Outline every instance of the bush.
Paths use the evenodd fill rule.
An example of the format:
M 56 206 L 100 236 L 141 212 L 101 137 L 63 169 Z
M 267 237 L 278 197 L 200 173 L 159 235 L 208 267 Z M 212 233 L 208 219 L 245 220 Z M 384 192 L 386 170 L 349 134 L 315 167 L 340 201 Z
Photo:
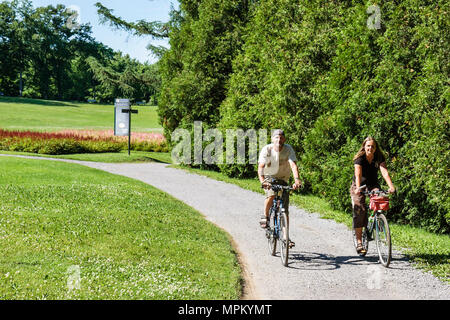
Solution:
M 423 227 L 434 232 L 450 233 L 448 179 L 449 139 L 448 76 L 449 72 L 448 49 L 448 31 L 448 19 L 441 19 L 442 10 L 447 6 L 443 1 L 432 3 L 410 0 L 398 5 L 389 2 L 381 4 L 383 23 L 380 30 L 370 30 L 363 25 L 366 18 L 365 6 L 353 5 L 342 18 L 343 26 L 338 37 L 338 45 L 330 71 L 324 79 L 327 85 L 320 88 L 318 94 L 324 102 L 336 102 L 334 108 L 323 116 L 318 117 L 312 129 L 308 131 L 304 143 L 303 167 L 313 190 L 329 199 L 334 207 L 350 211 L 348 189 L 353 170 L 351 159 L 366 136 L 371 135 L 376 138 L 386 153 L 391 177 L 398 190 L 398 196 L 393 198 L 390 214 L 397 221 Z
M 168 147 L 166 142 L 160 143 L 159 143 L 152 141 L 132 141 L 131 144 L 131 149 L 136 151 L 157 152 L 169 152 Z M 128 148 L 127 144 L 125 148 Z
M 1 150 L 21 152 L 37 153 L 41 154 L 56 155 L 66 154 L 87 153 L 118 152 L 120 152 L 123 148 L 123 143 L 99 141 L 87 142 L 89 141 L 78 141 L 74 139 L 36 139 L 26 138 L 3 140 L 0 146 Z
M 299 2 L 287 0 L 262 0 L 256 5 L 247 26 L 242 52 L 233 62 L 233 70 L 226 99 L 221 106 L 221 127 L 265 128 L 269 129 L 284 128 L 289 142 L 298 153 L 303 151 L 303 140 L 307 131 L 311 127 L 318 116 L 327 110 L 319 104 L 315 86 L 329 69 L 337 35 L 330 31 L 337 26 L 335 17 L 339 15 L 340 8 L 333 2 L 303 1 Z
M 124 147 L 124 143 L 110 138 L 95 138 L 83 137 L 72 134 L 62 133 L 48 133 L 25 131 L 9 131 L 0 129 L 0 150 L 56 155 L 64 154 L 87 153 L 116 152 L 120 152 Z
M 181 19 L 171 37 L 173 46 L 164 59 L 164 86 L 161 101 L 161 119 L 166 130 L 171 131 L 180 125 L 187 126 L 197 119 L 224 129 L 233 128 L 273 129 L 283 128 L 299 159 L 300 174 L 310 190 L 328 199 L 333 207 L 351 212 L 348 191 L 353 173 L 352 158 L 367 135 L 374 136 L 385 152 L 390 175 L 398 189 L 398 195 L 393 197 L 390 214 L 394 220 L 419 226 L 435 232 L 450 233 L 450 224 L 448 178 L 450 153 L 448 76 L 450 72 L 450 53 L 449 2 L 444 0 L 430 1 L 421 0 L 385 1 L 377 4 L 382 21 L 374 27 L 367 22 L 378 13 L 367 13 L 372 1 L 313 1 L 265 0 L 255 1 L 235 21 L 226 14 L 242 2 L 229 0 L 211 10 L 210 1 L 192 2 L 185 20 Z M 219 168 L 228 175 L 251 176 L 255 169 L 248 165 L 223 165 Z M 220 28 L 223 16 L 232 21 L 227 29 Z M 214 13 L 208 20 L 206 12 Z

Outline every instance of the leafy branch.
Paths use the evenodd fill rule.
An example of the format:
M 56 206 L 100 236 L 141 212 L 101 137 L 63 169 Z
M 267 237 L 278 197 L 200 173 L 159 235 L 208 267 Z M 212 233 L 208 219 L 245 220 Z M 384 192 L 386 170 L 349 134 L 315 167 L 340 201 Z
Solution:
M 109 24 L 113 28 L 120 30 L 124 30 L 138 36 L 147 35 L 151 36 L 154 39 L 161 39 L 169 37 L 169 27 L 168 23 L 164 23 L 159 21 L 153 21 L 149 22 L 144 20 L 139 20 L 136 22 L 128 22 L 117 16 L 113 14 L 113 10 L 108 8 L 104 6 L 99 2 L 94 5 L 97 7 L 97 11 L 100 17 L 101 23 L 105 24 Z

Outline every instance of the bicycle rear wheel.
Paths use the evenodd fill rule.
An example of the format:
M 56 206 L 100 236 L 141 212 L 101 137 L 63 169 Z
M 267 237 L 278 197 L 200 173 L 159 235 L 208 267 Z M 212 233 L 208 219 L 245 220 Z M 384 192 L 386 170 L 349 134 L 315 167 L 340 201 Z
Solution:
M 392 252 L 391 243 L 390 231 L 388 223 L 386 218 L 384 214 L 378 214 L 376 220 L 376 243 L 379 256 L 380 262 L 383 266 L 388 267 L 390 263 L 391 259 Z
M 275 212 L 271 207 L 269 215 L 269 226 L 266 232 L 268 232 L 267 233 L 269 252 L 272 256 L 275 256 L 276 251 L 277 235 L 277 229 L 279 229 L 276 224 L 275 216 Z
M 287 222 L 287 217 L 284 211 L 285 210 L 283 210 L 280 215 L 280 237 L 279 241 L 280 245 L 280 252 L 281 260 L 283 265 L 286 266 L 288 265 L 289 247 L 289 228 Z

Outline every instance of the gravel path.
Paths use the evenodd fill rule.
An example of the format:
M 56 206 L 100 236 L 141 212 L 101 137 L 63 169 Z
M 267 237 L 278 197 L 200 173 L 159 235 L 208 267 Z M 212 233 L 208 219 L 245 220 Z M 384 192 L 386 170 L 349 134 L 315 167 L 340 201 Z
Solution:
M 262 209 L 264 195 L 242 189 L 234 185 L 214 180 L 156 163 L 134 164 L 112 164 L 63 160 L 80 164 L 140 180 L 157 188 L 184 202 L 202 213 L 207 219 L 223 229 L 232 237 L 244 268 L 246 283 L 245 299 L 282 299 L 286 300 L 299 299 L 340 299 L 410 299 L 414 300 L 423 299 L 450 299 L 450 285 L 443 283 L 430 274 L 417 270 L 398 252 L 393 252 L 393 261 L 388 269 L 379 265 L 374 242 L 370 243 L 369 252 L 365 258 L 360 258 L 354 251 L 351 231 L 344 225 L 320 218 L 317 214 L 311 214 L 292 206 L 290 210 L 291 217 L 290 234 L 296 245 L 290 252 L 290 260 L 288 268 L 282 266 L 280 256 L 274 257 L 269 255 L 264 231 L 260 228 L 258 222 Z

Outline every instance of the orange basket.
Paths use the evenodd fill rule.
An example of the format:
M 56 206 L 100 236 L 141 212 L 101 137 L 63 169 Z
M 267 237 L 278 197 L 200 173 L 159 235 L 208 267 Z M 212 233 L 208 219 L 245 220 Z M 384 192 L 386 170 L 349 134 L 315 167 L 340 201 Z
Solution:
M 388 197 L 380 196 L 371 196 L 370 199 L 370 209 L 374 211 L 383 210 L 383 211 L 387 211 L 389 208 L 389 199 Z

